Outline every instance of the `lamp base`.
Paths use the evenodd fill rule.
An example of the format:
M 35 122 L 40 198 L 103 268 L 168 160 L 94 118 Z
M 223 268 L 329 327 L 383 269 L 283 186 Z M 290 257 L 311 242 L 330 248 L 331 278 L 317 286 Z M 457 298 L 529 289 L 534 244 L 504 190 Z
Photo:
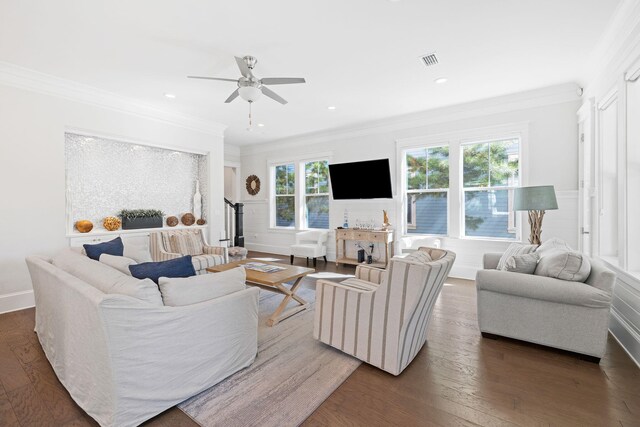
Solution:
M 542 224 L 543 218 L 545 214 L 545 210 L 528 210 L 528 219 L 530 226 L 530 234 L 529 241 L 531 244 L 540 245 L 541 243 Z

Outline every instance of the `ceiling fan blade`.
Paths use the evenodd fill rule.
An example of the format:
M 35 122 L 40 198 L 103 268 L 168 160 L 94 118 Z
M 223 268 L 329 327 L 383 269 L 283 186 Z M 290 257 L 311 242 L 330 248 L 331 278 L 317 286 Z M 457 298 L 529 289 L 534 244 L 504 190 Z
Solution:
M 239 96 L 239 89 L 236 89 L 225 101 L 225 103 L 229 103 Z
M 221 81 L 237 82 L 238 81 L 237 79 L 219 78 L 215 77 L 195 76 L 187 76 L 187 78 L 196 79 L 216 80 Z
M 238 66 L 240 70 L 242 75 L 247 78 L 249 78 L 253 77 L 251 70 L 249 68 L 245 62 L 244 59 L 236 56 L 235 59 Z
M 276 101 L 282 104 L 287 104 L 288 101 L 287 101 L 265 86 L 262 86 L 261 89 L 262 93 L 266 96 L 271 98 Z
M 306 83 L 305 79 L 303 78 L 296 78 L 280 77 L 276 77 L 274 78 L 265 78 L 261 79 L 261 84 L 274 85 L 289 84 Z

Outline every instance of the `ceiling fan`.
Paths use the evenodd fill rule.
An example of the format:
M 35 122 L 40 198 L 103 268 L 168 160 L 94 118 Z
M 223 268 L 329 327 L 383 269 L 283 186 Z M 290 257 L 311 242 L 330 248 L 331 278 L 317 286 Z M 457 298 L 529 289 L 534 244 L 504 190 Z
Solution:
M 234 57 L 242 75 L 239 79 L 233 79 L 213 77 L 195 76 L 187 76 L 188 78 L 236 82 L 238 87 L 224 102 L 229 103 L 239 96 L 248 102 L 252 103 L 259 99 L 262 94 L 284 105 L 287 101 L 265 86 L 268 85 L 305 83 L 305 78 L 297 78 L 277 77 L 257 79 L 252 72 L 258 60 L 252 56 L 244 56 L 243 58 Z

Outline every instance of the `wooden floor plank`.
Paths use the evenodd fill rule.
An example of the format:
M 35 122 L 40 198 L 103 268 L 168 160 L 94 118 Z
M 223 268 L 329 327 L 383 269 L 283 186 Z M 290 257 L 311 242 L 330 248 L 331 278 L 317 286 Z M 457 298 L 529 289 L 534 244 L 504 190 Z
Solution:
M 405 372 L 395 377 L 363 363 L 305 422 L 304 426 L 486 426 L 572 426 L 595 425 L 640 427 L 640 370 L 613 338 L 609 336 L 607 352 L 599 365 L 581 361 L 574 355 L 562 351 L 508 339 L 482 339 L 477 324 L 476 292 L 473 282 L 457 279 L 448 279 L 436 304 L 429 326 L 426 345 Z M 97 426 L 95 422 L 75 404 L 58 380 L 33 333 L 35 314 L 34 308 L 0 315 L 0 426 L 42 426 L 53 425 L 71 427 Z M 144 426 L 163 427 L 197 427 L 196 423 L 175 407 L 146 422 Z M 353 266 L 335 268 L 335 263 L 318 262 L 318 270 L 352 274 Z M 313 289 L 314 280 L 306 279 L 302 286 Z M 295 259 L 295 263 L 304 267 L 304 260 Z M 275 256 L 271 254 L 251 253 L 255 256 Z

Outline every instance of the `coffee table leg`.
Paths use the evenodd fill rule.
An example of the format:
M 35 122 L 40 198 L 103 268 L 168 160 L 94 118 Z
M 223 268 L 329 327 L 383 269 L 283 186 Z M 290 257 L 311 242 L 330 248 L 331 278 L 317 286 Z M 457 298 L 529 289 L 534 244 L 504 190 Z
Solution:
M 267 326 L 273 326 L 283 320 L 307 308 L 308 304 L 304 299 L 295 294 L 302 281 L 302 276 L 294 282 L 293 286 L 289 289 L 282 284 L 277 284 L 276 287 L 282 291 L 286 295 L 278 307 L 267 321 Z M 284 312 L 285 308 L 292 299 L 299 303 L 300 305 Z

